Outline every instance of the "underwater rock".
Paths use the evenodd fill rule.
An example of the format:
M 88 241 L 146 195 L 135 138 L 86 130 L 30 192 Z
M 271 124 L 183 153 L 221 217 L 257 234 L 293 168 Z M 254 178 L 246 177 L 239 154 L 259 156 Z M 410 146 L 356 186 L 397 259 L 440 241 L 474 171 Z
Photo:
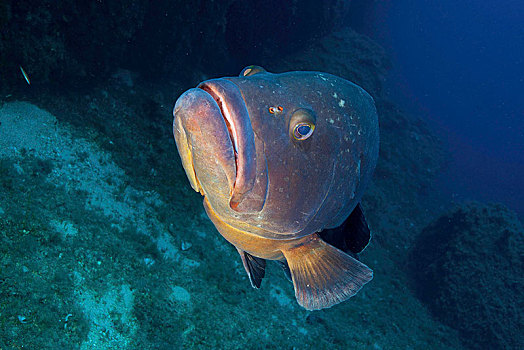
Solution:
M 361 86 L 375 98 L 381 94 L 386 75 L 391 66 L 391 62 L 384 49 L 379 45 L 364 35 L 358 33 L 349 28 L 343 28 L 314 41 L 295 54 L 287 55 L 280 60 L 275 61 L 274 57 L 268 62 L 262 62 L 269 70 L 284 71 L 304 70 L 323 71 L 339 76 L 356 83 Z
M 122 87 L 133 88 L 135 84 L 135 80 L 137 76 L 137 74 L 136 73 L 126 69 L 118 68 L 111 76 L 111 77 L 116 84 L 117 82 L 117 85 L 121 85 Z
M 294 52 L 299 52 L 313 40 L 310 39 L 321 37 L 344 24 L 350 10 L 351 0 L 297 1 L 264 0 L 262 1 L 234 1 L 228 9 L 226 17 L 225 36 L 227 47 L 233 58 L 237 60 L 237 65 L 243 66 L 254 63 L 258 64 L 273 63 L 281 57 Z M 287 71 L 301 70 L 291 66 Z
M 104 80 L 119 67 L 130 69 L 155 80 L 163 79 L 192 80 L 191 76 L 195 70 L 201 70 L 210 75 L 218 75 L 262 56 L 273 57 L 299 49 L 313 37 L 327 33 L 344 19 L 349 10 L 350 1 L 338 0 L 290 2 L 271 0 L 243 2 L 238 0 L 206 1 L 161 0 L 157 1 L 138 0 L 123 2 L 115 0 L 93 1 L 74 0 L 65 2 L 46 0 L 7 0 L 0 3 L 0 89 L 8 88 L 11 94 L 14 87 L 26 88 L 20 78 L 20 65 L 29 74 L 33 85 L 53 83 L 60 87 Z
M 466 346 L 475 349 L 524 349 L 524 337 L 522 331 L 524 327 L 524 256 L 524 230 L 516 215 L 502 205 L 486 205 L 478 203 L 470 203 L 456 208 L 426 227 L 412 248 L 410 256 L 410 267 L 418 296 L 427 304 L 435 315 L 451 327 L 458 329 Z

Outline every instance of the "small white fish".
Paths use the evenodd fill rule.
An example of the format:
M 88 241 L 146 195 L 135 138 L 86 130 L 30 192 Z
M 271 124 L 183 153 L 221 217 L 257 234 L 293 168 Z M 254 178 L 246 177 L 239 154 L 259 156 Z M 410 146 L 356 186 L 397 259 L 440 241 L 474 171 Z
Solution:
M 31 83 L 29 78 L 27 74 L 23 68 L 22 66 L 19 66 L 23 76 L 28 84 L 30 85 Z

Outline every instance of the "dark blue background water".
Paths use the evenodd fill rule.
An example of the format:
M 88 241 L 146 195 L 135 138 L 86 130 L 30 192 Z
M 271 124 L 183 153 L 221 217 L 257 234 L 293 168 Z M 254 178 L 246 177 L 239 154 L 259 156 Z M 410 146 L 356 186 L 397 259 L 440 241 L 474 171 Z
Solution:
M 366 15 L 353 20 L 359 29 L 382 43 L 392 55 L 394 67 L 388 84 L 394 99 L 408 110 L 425 116 L 438 131 L 440 137 L 446 141 L 453 156 L 448 169 L 439 180 L 439 186 L 445 194 L 457 199 L 476 199 L 502 202 L 524 215 L 524 34 L 524 2 L 520 0 L 491 1 L 438 1 L 424 0 L 416 1 L 399 0 L 378 2 L 372 5 L 361 5 Z

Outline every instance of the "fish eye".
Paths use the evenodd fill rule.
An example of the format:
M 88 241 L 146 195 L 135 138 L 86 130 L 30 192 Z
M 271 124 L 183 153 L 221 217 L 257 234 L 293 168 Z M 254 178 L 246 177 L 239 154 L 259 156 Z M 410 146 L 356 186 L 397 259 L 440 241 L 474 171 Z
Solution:
M 310 137 L 314 130 L 314 125 L 307 123 L 302 122 L 296 125 L 295 124 L 293 135 L 296 140 L 304 140 Z
M 258 73 L 263 73 L 267 71 L 263 68 L 259 66 L 253 65 L 251 65 L 244 68 L 239 75 L 240 77 L 244 77 L 251 76 Z
M 292 115 L 290 121 L 290 128 L 289 132 L 291 137 L 296 140 L 301 141 L 308 139 L 313 133 L 315 128 L 316 119 L 316 115 L 313 111 L 309 109 L 302 108 L 295 111 Z

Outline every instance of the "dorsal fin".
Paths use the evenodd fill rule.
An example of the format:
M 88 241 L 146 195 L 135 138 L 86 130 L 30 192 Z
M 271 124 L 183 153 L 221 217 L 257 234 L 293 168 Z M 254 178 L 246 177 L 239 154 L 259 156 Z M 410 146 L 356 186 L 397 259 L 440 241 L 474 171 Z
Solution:
M 266 262 L 264 259 L 256 257 L 238 248 L 237 248 L 242 260 L 245 269 L 247 273 L 253 288 L 260 288 L 261 282 L 265 274 L 265 270 Z
M 330 229 L 326 229 L 320 232 L 319 234 L 322 239 L 328 243 L 346 252 L 356 254 L 362 252 L 368 244 L 371 238 L 371 234 L 361 207 L 360 202 L 340 227 Z

